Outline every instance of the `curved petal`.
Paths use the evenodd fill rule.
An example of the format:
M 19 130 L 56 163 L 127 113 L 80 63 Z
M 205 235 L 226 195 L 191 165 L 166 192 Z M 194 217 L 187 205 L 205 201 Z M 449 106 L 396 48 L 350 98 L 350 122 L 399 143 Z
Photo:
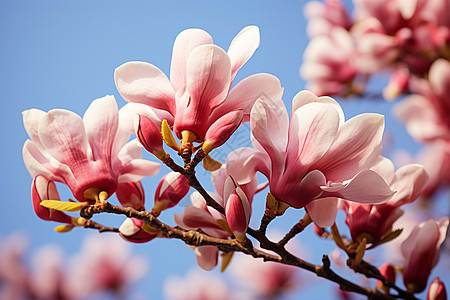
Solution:
M 215 267 L 217 265 L 218 259 L 218 248 L 215 246 L 201 246 L 195 248 L 195 252 L 197 260 L 198 266 L 204 270 L 208 271 Z
M 35 142 L 40 144 L 40 142 L 38 130 L 38 125 L 40 121 L 45 115 L 46 114 L 44 111 L 36 109 L 30 109 L 22 112 L 24 126 L 27 133 L 31 140 Z
M 310 203 L 305 206 L 313 222 L 318 226 L 322 228 L 328 227 L 332 225 L 335 221 L 338 210 L 339 198 L 333 197 L 327 197 L 311 201 Z
M 59 161 L 66 164 L 70 167 L 75 166 L 79 166 L 87 163 L 90 150 L 88 147 L 88 142 L 83 121 L 80 117 L 71 111 L 59 109 L 55 109 L 48 112 L 43 118 L 39 124 L 38 130 L 40 139 L 47 152 Z
M 352 118 L 343 124 L 338 132 L 334 142 L 322 158 L 310 168 L 320 170 L 324 173 L 328 180 L 341 182 L 350 178 L 363 169 L 367 169 L 373 166 L 381 153 L 381 145 L 384 126 L 384 116 L 377 114 L 362 114 Z
M 285 152 L 285 148 L 287 137 L 287 131 L 286 131 L 288 119 L 286 113 L 286 118 L 278 118 L 276 111 L 271 110 L 268 104 L 262 100 L 258 100 L 252 108 L 250 120 L 252 136 L 255 138 L 259 145 L 259 147 L 255 145 L 255 148 L 262 148 L 268 155 L 270 159 L 272 176 L 278 177 L 284 172 Z
M 245 78 L 232 88 L 226 100 L 214 110 L 210 118 L 212 120 L 216 119 L 230 111 L 239 109 L 243 109 L 244 113 L 243 123 L 249 121 L 250 116 L 250 112 L 255 102 L 259 99 L 261 99 L 268 103 L 270 107 L 276 111 L 279 118 L 284 118 L 287 114 L 286 109 L 282 100 L 283 89 L 278 78 L 270 74 L 264 73 L 258 73 Z
M 84 126 L 85 124 L 86 135 L 92 150 L 93 160 L 105 159 L 110 161 L 112 149 L 119 123 L 119 111 L 114 96 L 105 96 L 105 97 L 94 100 L 86 111 L 83 118 Z
M 392 190 L 396 191 L 396 193 L 389 202 L 392 205 L 399 206 L 414 201 L 421 193 L 425 188 L 429 181 L 429 177 L 422 165 L 414 164 L 410 164 L 402 167 L 395 173 L 396 177 L 394 181 L 391 185 Z
M 440 95 L 444 96 L 448 96 L 450 93 L 450 61 L 443 59 L 437 59 L 430 68 L 429 75 L 429 80 L 433 88 L 434 92 Z
M 214 45 L 203 45 L 194 49 L 191 53 L 187 62 L 186 71 L 187 80 L 186 82 L 187 90 L 190 96 L 190 100 L 187 106 L 194 106 L 197 111 L 191 113 L 200 114 L 207 112 L 209 113 L 226 99 L 230 85 L 230 73 L 231 65 L 228 56 L 223 49 Z
M 258 171 L 262 173 L 270 180 L 271 176 L 271 170 L 270 159 L 267 154 L 251 148 L 244 147 L 235 150 L 228 155 L 226 159 L 226 163 L 227 173 L 232 176 L 240 184 L 245 184 L 250 182 Z
M 205 141 L 202 147 L 203 150 L 208 153 L 212 150 L 224 144 L 236 130 L 240 126 L 243 116 L 243 110 L 236 110 L 228 113 L 224 115 L 217 120 L 210 126 L 206 132 L 205 137 Z
M 259 46 L 260 42 L 260 38 L 259 27 L 252 25 L 254 26 L 248 26 L 242 29 L 235 37 L 232 41 L 229 47 L 227 52 L 231 62 L 231 80 L 233 80 L 238 70 L 246 63 L 256 50 Z
M 223 196 L 224 189 L 224 185 L 228 175 L 227 170 L 225 165 L 222 165 L 219 169 L 213 172 L 211 172 L 211 181 L 215 191 L 217 194 Z
M 327 104 L 332 104 L 339 114 L 340 124 L 342 124 L 345 122 L 345 118 L 344 113 L 339 103 L 332 98 L 327 96 L 318 97 L 313 93 L 307 90 L 302 90 L 295 95 L 292 101 L 292 115 L 298 109 L 303 106 L 309 103 L 317 102 Z
M 135 182 L 140 180 L 145 177 L 154 175 L 158 173 L 160 169 L 160 164 L 156 162 L 153 162 L 142 159 L 135 159 L 128 162 L 122 169 L 118 178 L 119 183 L 130 182 Z
M 301 176 L 305 173 L 309 166 L 313 164 L 325 154 L 332 144 L 338 131 L 339 125 L 339 115 L 336 109 L 331 105 L 320 103 L 309 103 L 294 112 L 291 119 L 291 123 L 289 129 L 289 140 L 287 150 L 286 169 L 296 167 L 295 169 L 302 168 L 303 170 Z
M 208 33 L 203 30 L 195 28 L 191 28 L 183 31 L 176 37 L 173 48 L 170 72 L 170 81 L 175 91 L 179 90 L 186 82 L 186 67 L 189 56 L 194 49 L 200 45 L 209 44 L 213 43 L 212 37 Z
M 209 213 L 197 207 L 192 206 L 184 207 L 184 214 L 174 214 L 174 219 L 176 224 L 181 227 L 185 229 L 193 229 L 195 230 L 201 228 L 204 230 L 211 229 L 217 231 L 223 231 L 223 230 Z
M 154 65 L 144 62 L 133 61 L 135 62 L 128 62 L 116 68 L 114 76 L 116 86 L 120 94 L 126 101 L 145 104 L 155 108 L 165 110 L 174 115 L 175 111 L 175 92 L 168 79 L 164 73 Z
M 371 170 L 363 170 L 350 180 L 343 183 L 336 183 L 328 182 L 327 186 L 322 186 L 321 189 L 325 192 L 324 195 L 338 197 L 347 200 L 362 203 L 369 203 L 376 204 L 385 202 L 391 198 L 395 194 L 379 174 Z
M 73 177 L 71 170 L 65 165 L 57 161 L 53 158 L 48 156 L 37 144 L 30 140 L 27 140 L 24 145 L 22 150 L 23 158 L 26 167 L 28 171 L 33 178 L 39 175 L 43 175 L 50 180 L 59 182 L 66 183 L 65 178 L 70 176 Z
M 391 184 L 394 179 L 395 173 L 395 169 L 394 165 L 391 160 L 382 156 L 381 155 L 378 159 L 378 160 L 374 166 L 370 168 L 372 170 L 378 173 L 379 175 L 383 177 L 386 182 L 386 183 Z

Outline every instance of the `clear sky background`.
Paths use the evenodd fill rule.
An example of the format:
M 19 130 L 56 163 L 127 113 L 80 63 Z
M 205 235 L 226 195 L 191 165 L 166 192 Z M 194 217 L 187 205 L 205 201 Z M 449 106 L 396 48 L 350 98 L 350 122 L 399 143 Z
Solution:
M 298 71 L 302 61 L 302 54 L 308 42 L 303 14 L 304 1 L 112 1 L 108 0 L 92 1 L 2 1 L 0 3 L 0 100 L 3 107 L 0 122 L 2 130 L 0 180 L 1 195 L 0 238 L 15 232 L 23 232 L 29 237 L 31 250 L 48 243 L 58 244 L 69 254 L 78 251 L 82 240 L 89 230 L 75 230 L 66 234 L 54 233 L 53 228 L 58 224 L 42 221 L 35 216 L 31 206 L 30 187 L 32 180 L 23 163 L 21 149 L 28 136 L 23 128 L 21 112 L 32 107 L 46 111 L 55 108 L 66 108 L 82 116 L 92 100 L 110 94 L 114 95 L 120 107 L 126 104 L 115 88 L 113 77 L 114 69 L 127 61 L 138 60 L 150 62 L 169 75 L 172 45 L 177 34 L 186 28 L 199 27 L 209 32 L 217 45 L 227 49 L 233 37 L 246 25 L 259 25 L 262 43 L 251 59 L 238 73 L 235 83 L 252 74 L 263 72 L 274 74 L 280 79 L 284 90 L 284 100 L 290 112 L 292 97 L 306 86 Z M 183 275 L 196 264 L 193 252 L 179 241 L 158 240 L 147 244 L 134 246 L 132 250 L 146 256 L 151 264 L 148 275 L 141 281 L 137 291 L 147 299 L 162 299 L 162 287 L 164 278 L 171 274 Z M 386 129 L 395 136 L 394 146 L 416 151 L 417 147 L 406 134 L 403 128 L 390 115 L 391 104 L 372 101 L 342 103 L 347 118 L 362 112 L 378 112 L 386 114 Z M 315 263 L 320 263 L 321 254 L 330 252 L 331 244 L 323 241 L 318 242 L 309 229 L 297 242 L 301 245 L 308 245 L 306 252 Z M 305 299 L 312 299 L 317 292 L 325 299 L 332 298 L 335 286 L 321 284 L 318 280 L 304 281 L 300 290 Z M 152 201 L 157 182 L 168 170 L 163 167 L 159 175 L 144 181 L 148 202 Z M 253 224 L 257 224 L 264 205 L 265 192 L 254 201 L 255 208 Z M 303 212 L 288 212 L 287 224 L 274 224 L 283 228 L 292 226 Z M 123 220 L 117 217 L 100 219 L 117 226 Z M 67 191 L 61 190 L 62 199 L 70 197 Z M 244 126 L 237 134 L 248 134 Z M 168 215 L 164 220 L 173 222 Z M 231 143 L 230 147 L 241 146 Z M 298 297 L 293 294 L 289 300 Z

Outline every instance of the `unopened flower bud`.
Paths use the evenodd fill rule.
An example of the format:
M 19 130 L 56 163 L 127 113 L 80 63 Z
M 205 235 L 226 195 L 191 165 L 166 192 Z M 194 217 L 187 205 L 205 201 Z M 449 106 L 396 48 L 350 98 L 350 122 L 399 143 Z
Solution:
M 139 220 L 134 218 L 127 218 L 122 224 L 119 228 L 119 233 L 122 238 L 130 242 L 137 243 L 144 243 L 149 241 L 153 239 L 158 236 L 158 230 L 154 229 L 154 232 L 150 232 L 153 230 L 145 230 L 144 221 Z
M 189 189 L 189 183 L 185 176 L 175 172 L 170 172 L 163 177 L 160 182 L 155 193 L 155 205 L 152 210 L 155 215 L 159 215 L 161 211 L 174 206 L 179 203 L 182 198 L 188 193 Z
M 251 209 L 249 201 L 247 197 L 241 188 L 237 185 L 232 191 L 226 199 L 225 210 L 226 219 L 230 229 L 239 241 L 245 240 L 245 234 L 247 230 L 250 219 Z M 230 176 L 225 184 L 230 181 Z
M 241 123 L 243 116 L 243 110 L 238 110 L 226 114 L 213 123 L 208 129 L 205 135 L 205 141 L 201 149 L 206 153 L 210 153 L 209 152 L 225 143 L 234 132 L 238 128 Z
M 380 271 L 381 275 L 388 279 L 391 283 L 395 283 L 396 277 L 396 271 L 394 266 L 388 263 L 383 263 L 379 269 L 379 273 Z M 379 280 L 376 285 L 386 293 L 389 293 L 389 287 L 384 285 L 382 281 Z
M 163 141 L 160 129 L 155 125 L 151 119 L 143 115 L 138 114 L 135 118 L 134 123 L 134 127 L 136 135 L 139 141 L 145 149 L 156 156 L 160 160 L 165 158 L 166 154 L 163 148 Z
M 144 191 L 142 185 L 140 181 L 136 182 L 119 183 L 118 187 L 116 191 L 116 195 L 120 203 L 124 207 L 131 207 L 135 209 L 140 210 L 144 209 L 145 202 L 145 198 Z
M 432 282 L 428 290 L 427 296 L 427 300 L 447 300 L 447 296 L 446 289 L 444 283 L 439 279 L 441 278 L 437 277 Z
M 72 224 L 72 218 L 66 214 L 60 211 L 52 209 L 47 208 L 39 204 L 44 200 L 55 200 L 59 201 L 60 199 L 56 186 L 54 182 L 49 180 L 45 177 L 39 174 L 34 180 L 32 186 L 32 197 L 33 207 L 36 214 L 40 218 L 47 221 L 54 221 L 63 223 Z

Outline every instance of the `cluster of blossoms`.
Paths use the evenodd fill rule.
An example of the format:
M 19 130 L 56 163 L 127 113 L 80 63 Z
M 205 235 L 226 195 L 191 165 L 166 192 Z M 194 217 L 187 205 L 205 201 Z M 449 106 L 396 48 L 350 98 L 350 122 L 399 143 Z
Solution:
M 312 1 L 305 6 L 305 15 L 309 19 L 308 32 L 312 39 L 305 51 L 301 74 L 308 82 L 309 89 L 320 95 L 337 95 L 342 96 L 365 95 L 365 87 L 369 78 L 378 72 L 388 72 L 392 74 L 382 96 L 387 100 L 393 100 L 403 93 L 408 95 L 395 109 L 395 113 L 405 124 L 412 137 L 418 141 L 427 143 L 425 148 L 418 156 L 416 160 L 424 165 L 430 176 L 430 181 L 424 192 L 424 196 L 431 196 L 439 186 L 448 186 L 450 179 L 447 171 L 450 167 L 450 127 L 448 119 L 449 108 L 450 64 L 450 19 L 449 14 L 450 4 L 449 0 L 416 1 L 386 0 L 353 0 L 354 11 L 352 18 L 340 0 L 325 0 L 324 2 Z
M 259 29 L 254 25 L 243 29 L 232 41 L 227 51 L 213 44 L 211 36 L 201 29 L 188 29 L 179 34 L 173 46 L 170 79 L 154 65 L 143 62 L 128 62 L 117 68 L 114 75 L 116 86 L 121 96 L 129 103 L 119 110 L 113 96 L 96 99 L 87 110 L 83 118 L 67 110 L 56 109 L 48 112 L 32 109 L 23 113 L 25 127 L 30 137 L 22 149 L 25 165 L 34 179 L 32 185 L 33 207 L 39 218 L 65 224 L 57 227 L 57 231 L 67 231 L 75 227 L 106 228 L 90 220 L 94 213 L 103 212 L 122 213 L 128 217 L 116 231 L 129 242 L 144 243 L 159 237 L 178 237 L 193 247 L 200 267 L 208 271 L 217 265 L 220 253 L 222 270 L 226 270 L 235 250 L 270 260 L 295 265 L 293 257 L 284 246 L 296 234 L 311 223 L 325 233 L 331 226 L 331 234 L 339 247 L 345 250 L 353 261 L 352 267 L 357 269 L 363 258 L 364 252 L 397 237 L 401 231 L 391 228 L 402 213 L 401 206 L 418 198 L 429 179 L 422 166 L 415 164 L 407 165 L 395 171 L 391 162 L 381 154 L 384 119 L 383 115 L 367 113 L 346 120 L 340 104 L 330 97 L 319 97 L 308 91 L 300 91 L 292 101 L 292 112 L 290 117 L 282 99 L 283 89 L 275 76 L 263 73 L 249 76 L 232 87 L 236 73 L 259 47 Z M 445 238 L 449 218 L 438 221 L 431 220 L 418 226 L 405 241 L 403 278 L 408 295 L 425 290 L 430 271 L 437 261 L 439 247 Z M 282 215 L 290 207 L 304 210 L 304 218 L 282 239 L 275 245 L 265 236 L 265 230 L 273 219 Z M 241 124 L 250 121 L 252 148 L 240 148 L 229 154 L 224 165 L 210 157 L 211 151 L 225 143 Z M 160 164 L 140 158 L 142 147 L 174 171 L 162 178 L 156 190 L 154 206 L 147 212 L 141 178 L 157 174 Z M 268 187 L 269 191 L 261 227 L 257 232 L 249 227 L 254 195 Z M 177 228 L 170 227 L 157 219 L 162 212 L 176 205 L 189 191 L 191 186 L 197 190 L 190 195 L 192 204 L 174 217 Z M 215 192 L 206 192 L 196 178 L 194 168 L 201 162 L 210 173 Z M 339 234 L 335 221 L 339 208 L 345 211 L 352 240 L 347 244 Z M 288 272 L 282 269 L 276 272 L 287 277 L 267 282 L 268 294 L 275 294 L 289 284 Z M 61 201 L 54 182 L 66 184 L 78 201 Z M 164 142 L 182 158 L 185 166 L 179 166 L 165 150 Z M 249 234 L 258 240 L 263 248 L 274 251 L 280 256 L 273 256 L 253 247 Z M 113 206 L 107 201 L 115 193 L 121 206 Z M 62 211 L 80 211 L 80 217 L 70 216 Z M 267 178 L 267 182 L 258 183 L 258 171 Z M 132 132 L 138 138 L 129 141 Z M 411 251 L 413 244 L 421 251 Z M 427 267 L 422 262 L 426 257 Z M 319 268 L 309 267 L 314 272 Z
M 112 294 L 122 297 L 131 291 L 132 286 L 146 273 L 146 260 L 142 257 L 132 256 L 129 245 L 124 244 L 120 239 L 113 236 L 101 237 L 90 236 L 85 239 L 79 252 L 69 258 L 65 258 L 61 249 L 53 245 L 47 245 L 33 253 L 31 266 L 26 263 L 25 254 L 27 241 L 22 235 L 13 235 L 3 240 L 0 249 L 0 299 L 17 300 L 25 299 L 48 300 L 54 299 L 65 300 L 87 299 L 96 296 Z

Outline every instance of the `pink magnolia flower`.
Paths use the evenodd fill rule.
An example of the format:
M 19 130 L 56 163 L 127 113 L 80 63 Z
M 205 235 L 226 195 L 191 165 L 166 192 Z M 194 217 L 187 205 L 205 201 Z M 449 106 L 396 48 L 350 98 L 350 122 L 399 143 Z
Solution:
M 76 199 L 80 201 L 98 201 L 100 191 L 105 191 L 110 197 L 116 190 L 119 183 L 128 182 L 136 182 L 145 176 L 151 176 L 158 172 L 159 164 L 141 159 L 141 150 L 135 140 L 127 143 L 131 133 L 132 123 L 127 124 L 130 117 L 126 112 L 130 109 L 124 109 L 119 112 L 114 96 L 106 96 L 92 102 L 85 114 L 83 119 L 74 113 L 67 110 L 59 109 L 52 110 L 47 113 L 36 109 L 27 110 L 23 112 L 24 124 L 30 139 L 25 142 L 23 149 L 23 156 L 26 167 L 33 178 L 42 175 L 50 181 L 57 181 L 66 184 L 71 190 Z
M 160 181 L 156 190 L 154 199 L 155 205 L 151 211 L 158 215 L 164 210 L 172 207 L 178 204 L 182 199 L 188 193 L 190 188 L 189 183 L 187 178 L 179 173 L 175 172 L 170 172 L 162 177 Z
M 297 269 L 295 267 L 274 262 L 267 262 L 245 255 L 240 255 L 234 259 L 231 268 L 232 275 L 236 278 L 241 285 L 248 289 L 253 297 L 258 299 L 262 298 L 267 299 L 278 299 L 289 291 L 294 289 L 299 286 Z
M 284 202 L 295 208 L 306 207 L 313 221 L 322 228 L 333 224 L 337 212 L 339 197 L 352 201 L 368 203 L 378 203 L 387 201 L 394 193 L 380 175 L 370 169 L 376 162 L 381 152 L 381 139 L 384 126 L 383 116 L 376 114 L 361 114 L 344 123 L 344 116 L 339 104 L 329 97 L 318 97 L 307 91 L 302 91 L 294 97 L 290 126 L 285 106 L 279 107 L 279 111 L 272 111 L 264 101 L 256 101 L 251 114 L 251 126 L 254 149 L 244 148 L 233 151 L 227 158 L 228 173 L 235 177 L 239 184 L 246 184 L 259 171 L 269 179 L 270 192 L 279 200 Z
M 82 298 L 100 291 L 110 291 L 118 294 L 123 293 L 123 296 L 127 292 L 131 285 L 135 283 L 145 274 L 147 266 L 146 260 L 142 257 L 136 255 L 132 256 L 130 246 L 116 236 L 102 236 L 94 235 L 85 239 L 82 245 L 81 251 L 71 258 L 69 265 L 68 276 L 70 279 L 69 292 L 77 297 Z
M 440 279 L 439 277 L 436 277 L 432 282 L 428 290 L 427 296 L 427 300 L 447 300 L 447 294 L 446 289 L 444 284 Z
M 142 210 L 145 209 L 145 197 L 144 190 L 140 181 L 136 182 L 131 182 L 119 183 L 116 191 L 116 195 L 122 207 L 131 207 L 138 210 Z
M 428 278 L 432 269 L 437 263 L 439 259 L 439 250 L 440 246 L 445 240 L 450 220 L 450 217 L 444 217 L 438 221 L 431 219 L 425 222 L 418 224 L 412 231 L 408 238 L 402 243 L 401 247 L 402 253 L 405 258 L 405 264 L 403 274 L 404 285 L 410 290 L 414 292 L 421 292 L 426 288 Z
M 145 62 L 127 62 L 116 69 L 115 76 L 116 87 L 126 101 L 146 104 L 151 107 L 168 112 L 174 118 L 173 122 L 168 120 L 177 136 L 182 140 L 182 144 L 205 141 L 205 136 L 213 136 L 217 128 L 227 127 L 223 140 L 227 139 L 241 122 L 247 121 L 251 107 L 258 97 L 264 94 L 269 98 L 283 93 L 278 78 L 268 74 L 258 74 L 248 77 L 240 82 L 230 91 L 231 86 L 236 73 L 252 55 L 259 45 L 259 29 L 255 26 L 247 26 L 233 40 L 227 52 L 214 44 L 210 35 L 201 29 L 189 29 L 182 32 L 177 36 L 173 48 L 170 75 L 170 82 L 162 71 L 153 65 Z
M 364 204 L 346 201 L 343 201 L 343 208 L 347 214 L 346 222 L 350 230 L 353 241 L 360 241 L 365 237 L 368 243 L 376 243 L 382 240 L 385 235 L 391 230 L 394 222 L 404 213 L 400 206 L 414 201 L 421 193 L 426 186 L 429 178 L 422 165 L 410 164 L 402 167 L 394 173 L 394 167 L 391 161 L 385 158 L 381 158 L 377 164 L 371 169 L 382 175 L 392 190 L 396 191 L 392 198 L 382 204 Z
M 406 125 L 408 131 L 414 138 L 422 141 L 426 141 L 438 139 L 450 140 L 450 121 L 448 117 L 450 113 L 450 99 L 448 96 L 450 93 L 450 62 L 443 59 L 438 59 L 432 65 L 428 74 L 428 80 L 415 78 L 411 85 L 411 90 L 416 93 L 405 98 L 401 103 L 397 105 L 394 112 Z
M 192 270 L 183 278 L 172 276 L 165 280 L 164 287 L 164 294 L 166 299 L 171 300 L 221 300 L 240 299 L 237 295 L 230 290 L 225 282 L 219 277 L 214 276 L 210 274 L 206 274 L 202 273 L 197 270 Z
M 358 92 L 352 84 L 358 73 L 358 69 L 355 63 L 355 43 L 349 32 L 340 27 L 336 27 L 331 30 L 330 35 L 320 35 L 312 39 L 305 50 L 303 57 L 303 61 L 300 71 L 302 77 L 308 80 L 307 89 L 319 95 L 347 95 L 353 92 Z
M 231 238 L 234 236 L 231 227 L 236 227 L 236 232 L 238 235 L 243 233 L 244 229 L 240 228 L 244 217 L 245 221 L 244 228 L 248 223 L 248 219 L 250 216 L 250 208 L 253 195 L 266 187 L 266 184 L 258 185 L 256 174 L 247 184 L 239 186 L 240 194 L 242 198 L 246 197 L 249 202 L 248 207 L 244 210 L 239 210 L 239 203 L 233 204 L 237 212 L 233 212 L 227 211 L 233 216 L 228 216 L 228 218 L 213 208 L 207 205 L 203 197 L 197 192 L 191 193 L 191 198 L 192 206 L 185 207 L 183 214 L 174 214 L 175 223 L 182 228 L 195 230 L 200 229 L 211 236 L 224 239 Z M 222 166 L 219 170 L 212 172 L 211 179 L 216 193 L 209 193 L 222 207 L 226 207 L 226 204 L 229 198 L 237 188 L 233 180 L 227 179 L 228 175 L 226 171 L 226 167 Z M 214 246 L 202 246 L 195 249 L 198 265 L 205 270 L 209 270 L 217 265 L 219 249 Z M 231 222 L 237 221 L 231 225 L 228 224 L 227 219 Z
M 352 26 L 353 22 L 349 16 L 343 3 L 339 0 L 325 0 L 324 2 L 312 1 L 307 2 L 304 7 L 304 13 L 306 18 L 308 19 L 307 30 L 309 36 L 314 37 L 320 35 L 326 35 L 331 36 L 331 33 L 334 28 L 339 27 L 348 31 Z

